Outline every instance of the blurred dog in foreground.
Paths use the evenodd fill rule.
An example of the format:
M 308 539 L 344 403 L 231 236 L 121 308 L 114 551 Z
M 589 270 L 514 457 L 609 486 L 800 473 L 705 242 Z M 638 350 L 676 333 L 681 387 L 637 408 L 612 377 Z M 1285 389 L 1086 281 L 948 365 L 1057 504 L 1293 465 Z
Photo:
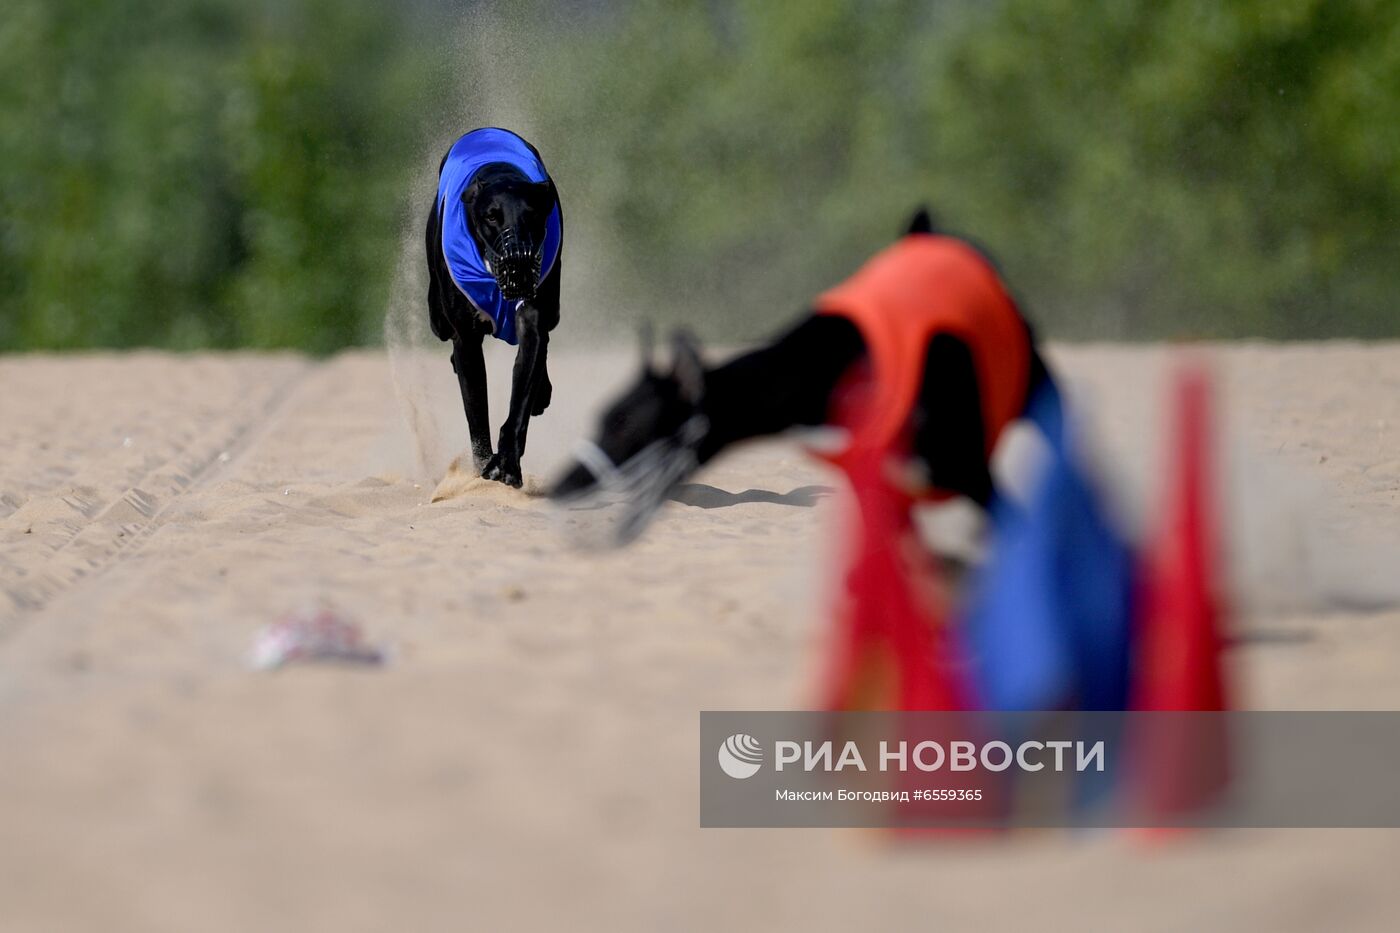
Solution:
M 433 334 L 454 344 L 451 357 L 462 395 L 475 463 L 482 476 L 519 488 L 522 484 L 521 464 L 530 416 L 541 415 L 550 404 L 553 389 L 546 369 L 549 334 L 559 324 L 562 253 L 562 216 L 557 191 L 537 150 L 523 138 L 505 129 L 481 128 L 461 136 L 440 162 L 437 194 L 427 222 L 426 249 L 429 276 L 428 309 Z M 517 347 L 509 409 L 493 453 L 482 342 L 487 333 Z
M 597 438 L 580 445 L 575 461 L 554 484 L 551 495 L 564 502 L 611 490 L 631 500 L 635 514 L 617 537 L 620 542 L 636 535 L 676 483 L 734 443 L 800 426 L 838 426 L 847 436 L 842 449 L 821 455 L 851 472 L 853 463 L 877 457 L 889 482 L 914 498 L 941 499 L 962 494 L 986 510 L 996 495 L 988 463 L 1005 425 L 1023 415 L 1030 397 L 1051 381 L 1030 330 L 989 259 L 965 240 L 935 231 L 927 211 L 918 211 L 901 240 L 875 256 L 850 279 L 818 297 L 810 312 L 772 343 L 708 370 L 694 340 L 677 333 L 669 371 L 659 371 L 645 350 L 641 377 L 603 414 Z

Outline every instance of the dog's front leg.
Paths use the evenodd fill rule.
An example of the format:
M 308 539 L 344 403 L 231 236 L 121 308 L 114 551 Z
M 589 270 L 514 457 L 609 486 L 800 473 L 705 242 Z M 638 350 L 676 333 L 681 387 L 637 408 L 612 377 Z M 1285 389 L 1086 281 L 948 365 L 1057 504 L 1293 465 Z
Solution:
M 531 401 L 530 412 L 532 416 L 542 415 L 549 406 L 552 399 L 552 384 L 548 375 L 547 360 L 547 339 L 543 339 L 541 346 L 539 360 L 536 370 L 536 376 L 530 397 Z
M 526 301 L 517 311 L 516 325 L 519 336 L 519 345 L 513 371 L 511 397 L 507 416 L 499 434 L 496 454 L 492 457 L 482 475 L 518 488 L 523 482 L 520 460 L 524 452 L 531 409 L 531 397 L 540 373 L 544 367 L 547 350 L 548 334 L 541 324 L 540 313 L 536 307 Z
M 485 366 L 482 348 L 482 334 L 475 333 L 464 336 L 454 336 L 452 360 L 454 370 L 457 374 L 470 436 L 472 450 L 476 468 L 484 473 L 493 455 L 490 434 L 488 395 Z

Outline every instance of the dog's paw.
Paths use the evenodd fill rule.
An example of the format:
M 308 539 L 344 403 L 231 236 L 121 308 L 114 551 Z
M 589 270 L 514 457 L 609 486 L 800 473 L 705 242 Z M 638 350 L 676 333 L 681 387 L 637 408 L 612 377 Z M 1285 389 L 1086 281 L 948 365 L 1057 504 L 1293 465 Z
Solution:
M 543 374 L 531 395 L 531 416 L 539 416 L 548 408 L 552 400 L 552 384 L 547 374 Z
M 482 476 L 489 480 L 497 481 L 515 488 L 519 488 L 524 484 L 520 464 L 517 458 L 507 458 L 499 452 L 492 456 L 482 471 Z

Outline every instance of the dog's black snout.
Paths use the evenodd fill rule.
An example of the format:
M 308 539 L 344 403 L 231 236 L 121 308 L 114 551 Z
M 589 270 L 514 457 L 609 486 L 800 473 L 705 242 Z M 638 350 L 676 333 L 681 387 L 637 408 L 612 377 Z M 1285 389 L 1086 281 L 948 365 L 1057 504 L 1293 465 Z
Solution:
M 497 277 L 498 284 L 504 297 L 513 301 L 534 299 L 536 292 L 536 287 L 534 277 L 529 270 L 512 270 L 505 268 Z
M 540 257 L 531 240 L 513 228 L 507 228 L 501 232 L 493 246 L 493 273 L 504 297 L 510 300 L 533 299 L 538 285 L 540 270 Z

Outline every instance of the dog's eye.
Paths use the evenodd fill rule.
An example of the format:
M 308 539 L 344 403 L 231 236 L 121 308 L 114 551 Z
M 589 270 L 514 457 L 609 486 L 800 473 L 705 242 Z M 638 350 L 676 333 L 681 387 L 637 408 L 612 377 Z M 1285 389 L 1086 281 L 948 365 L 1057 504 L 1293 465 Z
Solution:
M 486 212 L 486 219 L 491 223 L 499 225 L 503 222 L 503 213 L 499 208 L 493 207 Z

